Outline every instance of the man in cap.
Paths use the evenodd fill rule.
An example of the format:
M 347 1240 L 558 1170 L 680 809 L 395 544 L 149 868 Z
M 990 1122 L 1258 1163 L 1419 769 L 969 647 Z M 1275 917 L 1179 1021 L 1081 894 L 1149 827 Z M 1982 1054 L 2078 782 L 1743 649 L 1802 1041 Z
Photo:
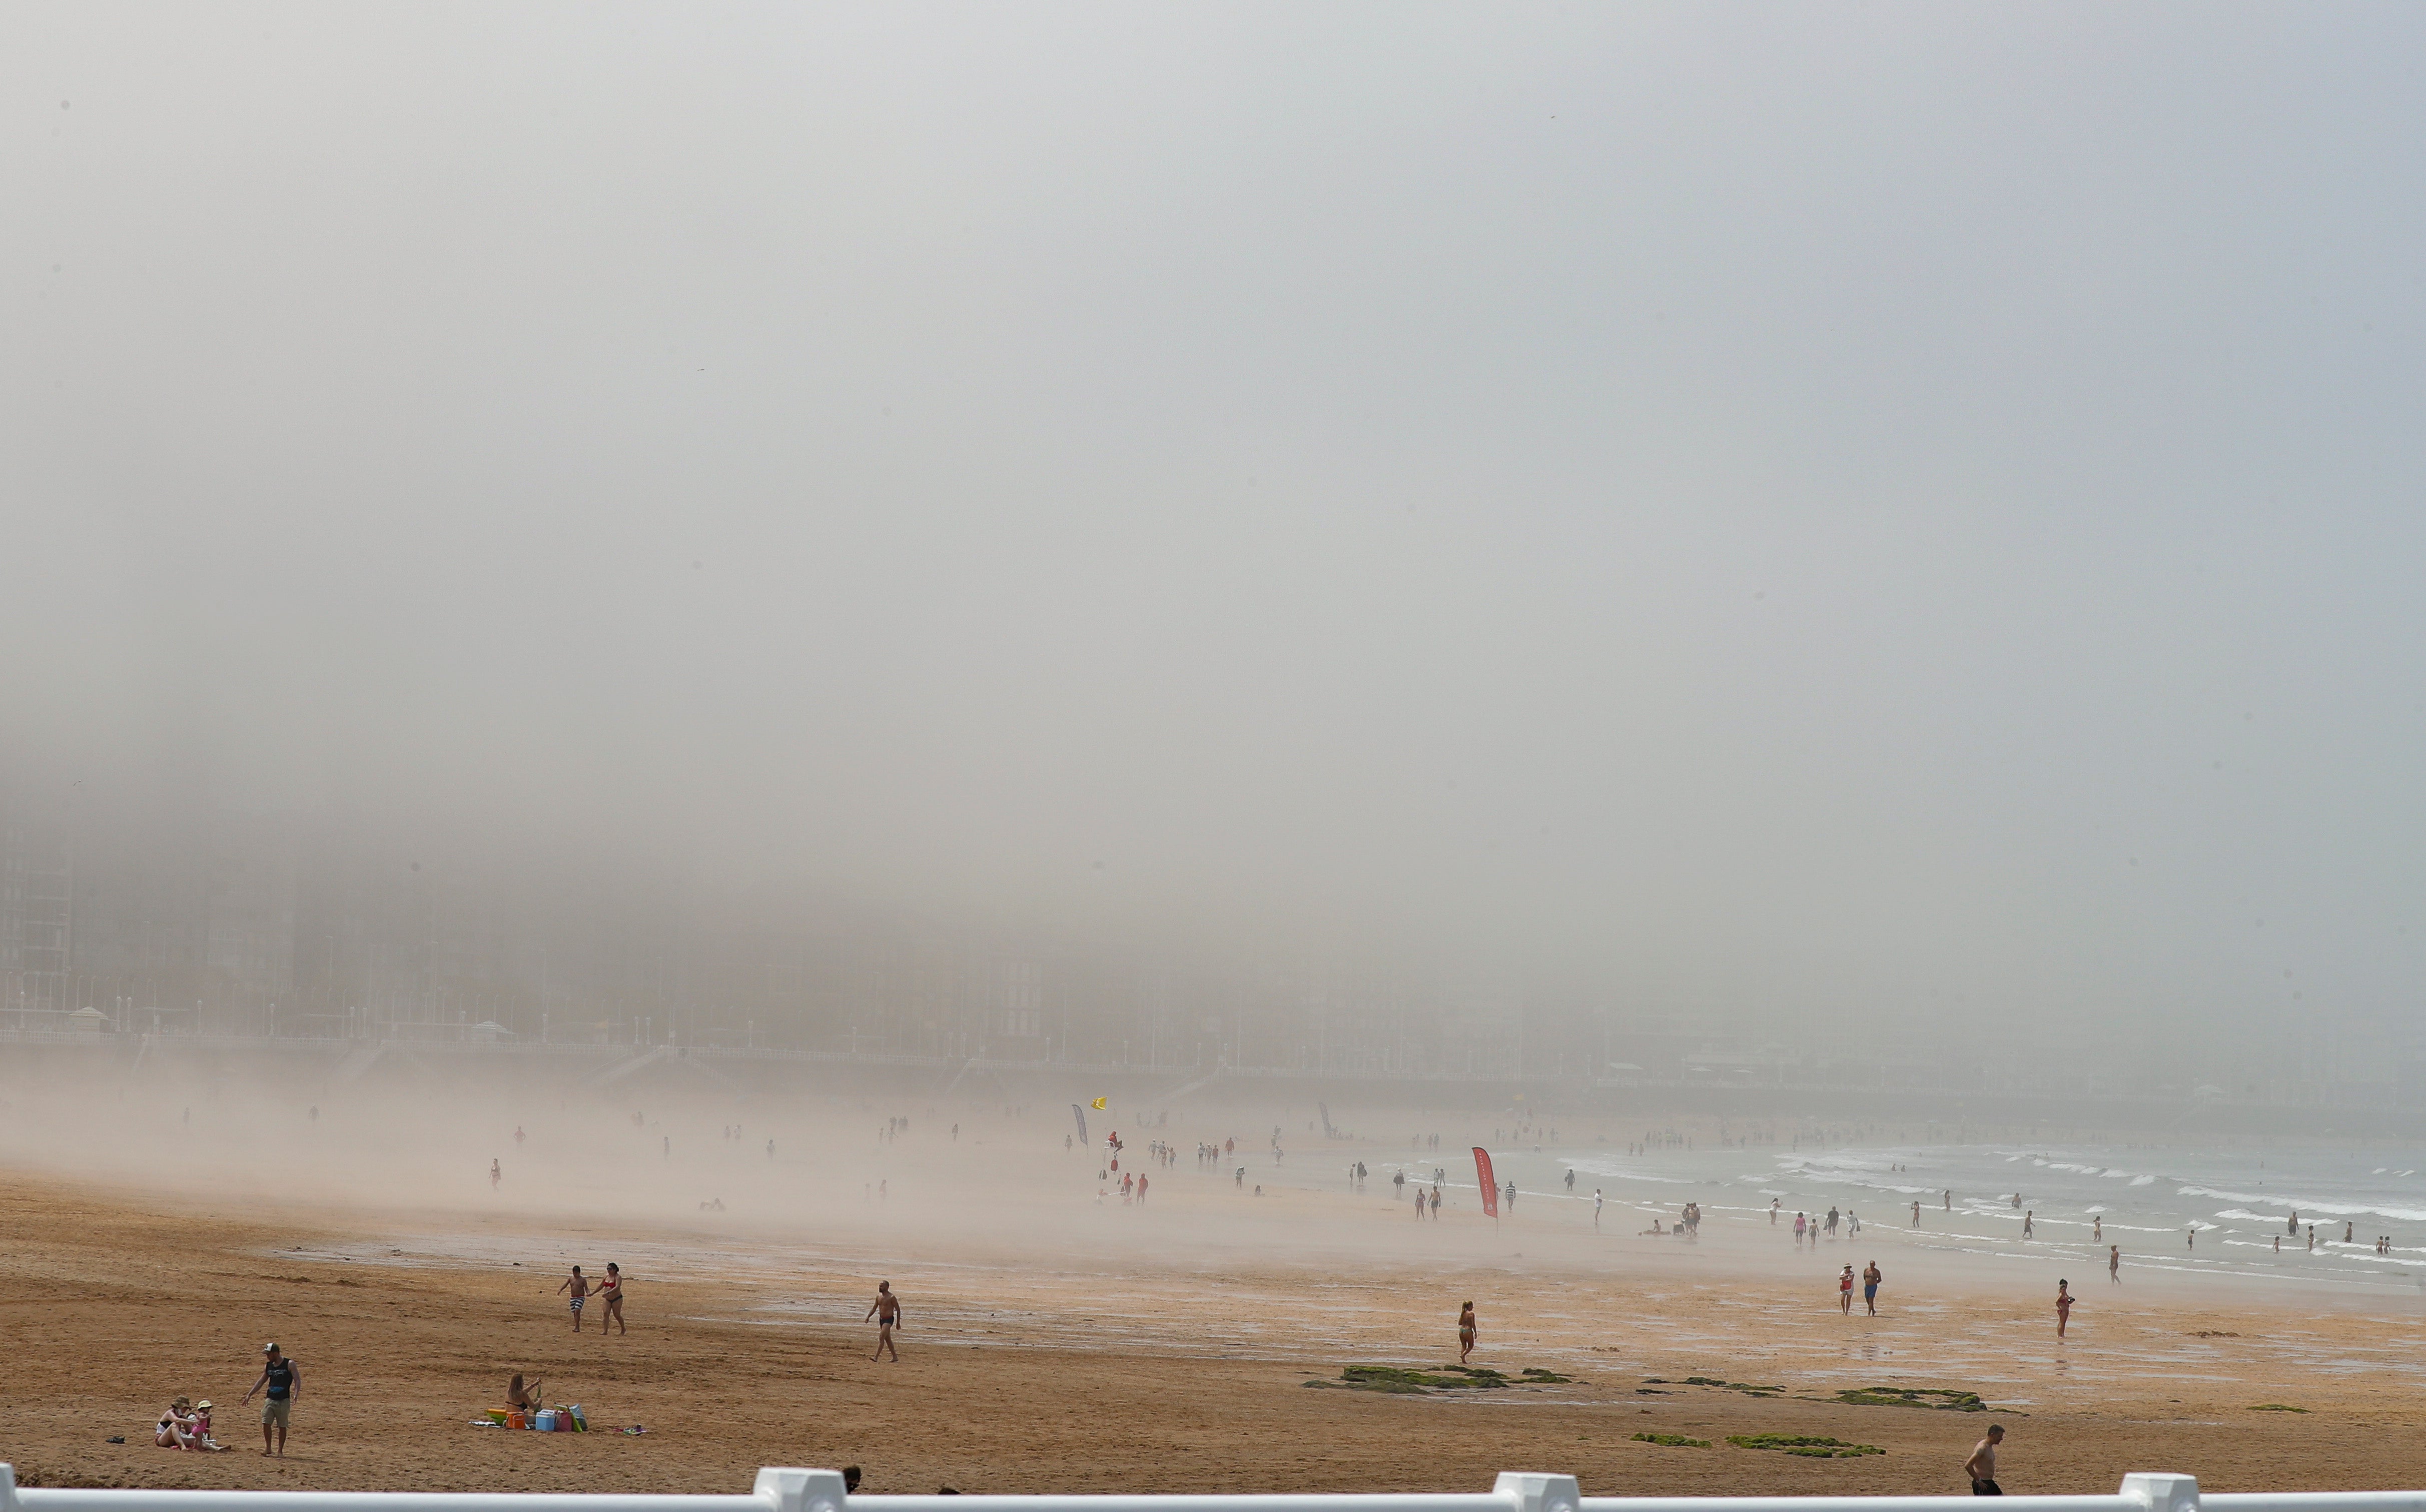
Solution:
M 283 1355 L 277 1342 L 264 1344 L 265 1366 L 261 1375 L 239 1402 L 240 1407 L 249 1403 L 254 1391 L 267 1390 L 261 1413 L 266 1456 L 271 1454 L 274 1428 L 276 1456 L 283 1457 L 293 1401 L 299 1394 L 300 1377 L 298 1364 Z

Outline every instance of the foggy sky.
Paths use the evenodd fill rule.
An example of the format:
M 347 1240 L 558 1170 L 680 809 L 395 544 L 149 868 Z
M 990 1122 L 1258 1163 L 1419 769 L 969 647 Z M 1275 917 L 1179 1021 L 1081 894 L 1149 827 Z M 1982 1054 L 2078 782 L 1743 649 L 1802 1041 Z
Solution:
M 2420 626 L 2421 14 L 2395 7 L 15 7 L 0 14 L 1 739 L 34 786 L 166 784 L 197 802 L 651 855 L 724 880 L 793 879 L 1105 938 L 1182 939 L 1214 951 L 1289 933 L 1577 976 L 1634 1003 L 2184 1021 L 2177 1014 L 2414 1013 L 2426 939 L 2426 626 Z

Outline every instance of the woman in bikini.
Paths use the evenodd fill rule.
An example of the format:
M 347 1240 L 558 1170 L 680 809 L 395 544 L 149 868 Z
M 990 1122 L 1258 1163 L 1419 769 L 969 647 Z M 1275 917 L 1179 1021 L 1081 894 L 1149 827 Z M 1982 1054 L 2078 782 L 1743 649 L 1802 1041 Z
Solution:
M 622 1311 L 623 1295 L 619 1264 L 608 1262 L 604 1279 L 599 1281 L 597 1293 L 603 1307 L 600 1330 L 602 1341 L 608 1324 L 612 1323 L 620 1333 L 628 1333 Z
M 189 1399 L 181 1395 L 173 1401 L 157 1424 L 154 1441 L 158 1447 L 188 1451 L 201 1449 L 202 1444 L 198 1423 L 191 1411 Z
M 526 1389 L 524 1375 L 516 1372 L 511 1377 L 507 1394 L 508 1408 L 535 1413 L 542 1404 L 543 1393 L 542 1383 L 534 1377 Z
M 1469 1300 L 1464 1304 L 1458 1322 L 1458 1333 L 1461 1348 L 1460 1359 L 1462 1364 L 1465 1361 L 1476 1343 L 1479 1335 L 1478 1322 L 1474 1303 Z

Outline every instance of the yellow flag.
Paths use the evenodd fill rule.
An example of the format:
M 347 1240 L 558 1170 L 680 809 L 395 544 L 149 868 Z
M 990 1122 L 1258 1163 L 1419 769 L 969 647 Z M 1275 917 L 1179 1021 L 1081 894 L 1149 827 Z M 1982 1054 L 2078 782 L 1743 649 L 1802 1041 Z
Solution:
M 1108 1097 L 1097 1097 L 1092 1101 L 1090 1106 L 1096 1110 L 1105 1110 L 1108 1105 Z

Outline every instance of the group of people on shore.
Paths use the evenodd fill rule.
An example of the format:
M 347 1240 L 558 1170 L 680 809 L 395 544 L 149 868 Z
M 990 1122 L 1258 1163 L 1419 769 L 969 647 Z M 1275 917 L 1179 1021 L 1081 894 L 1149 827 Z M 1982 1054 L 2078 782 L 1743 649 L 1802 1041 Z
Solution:
M 594 1291 L 603 1307 L 598 1330 L 603 1341 L 610 1322 L 620 1333 L 629 1333 L 623 1313 L 623 1285 L 619 1264 L 610 1261 L 602 1279 L 586 1277 L 578 1264 L 572 1266 L 570 1276 L 557 1288 L 557 1295 L 568 1295 L 574 1332 L 583 1332 L 583 1314 L 587 1301 Z
M 293 1401 L 299 1395 L 301 1381 L 299 1367 L 273 1341 L 263 1346 L 264 1364 L 261 1374 L 239 1400 L 239 1407 L 247 1405 L 257 1392 L 264 1395 L 261 1415 L 265 1456 L 283 1456 Z M 155 1424 L 154 1440 L 156 1447 L 189 1452 L 223 1452 L 232 1447 L 216 1441 L 212 1429 L 213 1403 L 206 1398 L 197 1402 L 179 1394 Z

